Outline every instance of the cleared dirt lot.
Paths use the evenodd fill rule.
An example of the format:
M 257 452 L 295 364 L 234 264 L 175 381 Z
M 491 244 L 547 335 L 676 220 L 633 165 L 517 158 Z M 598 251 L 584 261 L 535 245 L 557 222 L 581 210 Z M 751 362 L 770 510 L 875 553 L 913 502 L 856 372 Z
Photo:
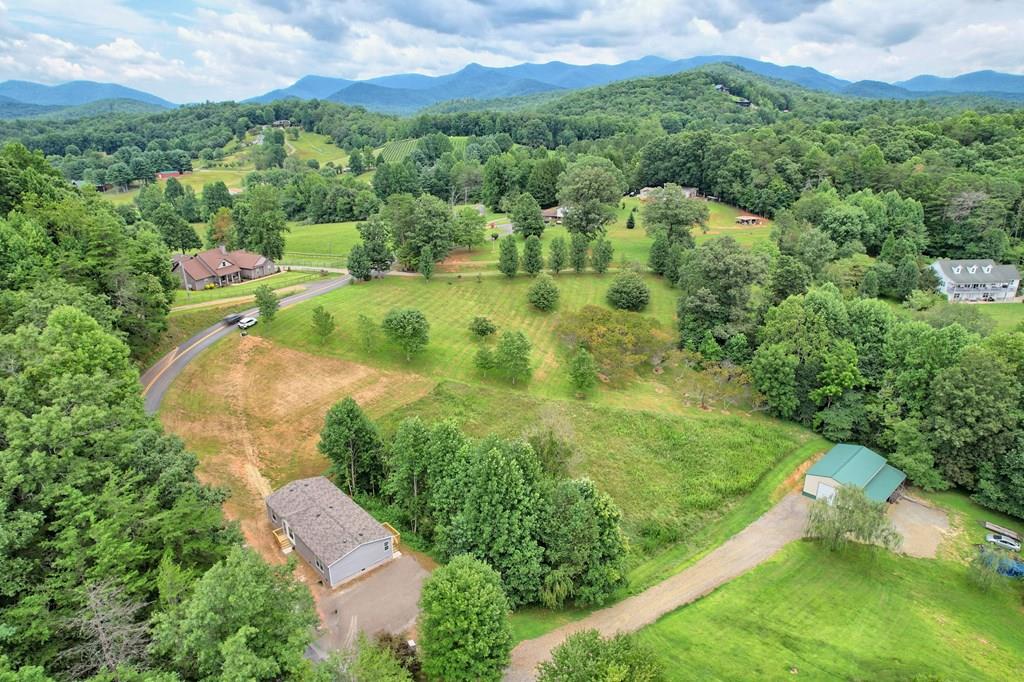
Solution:
M 347 396 L 352 396 L 372 418 L 427 394 L 434 382 L 421 376 L 381 370 L 337 359 L 324 358 L 280 347 L 257 336 L 235 337 L 215 346 L 186 368 L 167 395 L 159 415 L 168 431 L 181 437 L 200 458 L 197 474 L 203 482 L 223 487 L 231 493 L 223 508 L 227 517 L 238 522 L 248 544 L 259 552 L 268 563 L 281 564 L 286 560 L 273 537 L 263 500 L 272 490 L 292 480 L 326 473 L 330 463 L 316 450 L 324 415 L 331 405 Z M 310 586 L 323 620 L 332 609 L 322 601 L 335 594 L 316 588 L 316 574 L 300 560 L 295 575 Z
M 910 556 L 921 558 L 935 558 L 942 543 L 951 531 L 949 518 L 946 512 L 913 497 L 904 497 L 897 503 L 889 506 L 887 511 L 894 526 L 904 539 L 900 551 Z

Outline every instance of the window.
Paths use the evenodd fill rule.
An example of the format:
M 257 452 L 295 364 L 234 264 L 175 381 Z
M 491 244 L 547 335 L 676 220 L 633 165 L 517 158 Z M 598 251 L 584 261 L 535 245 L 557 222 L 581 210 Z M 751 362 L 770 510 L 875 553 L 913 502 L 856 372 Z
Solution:
M 319 559 L 316 559 L 314 563 L 317 569 L 322 572 L 324 571 L 323 565 Z
M 970 274 L 974 274 L 976 272 L 977 268 L 977 266 L 969 266 L 968 270 Z
M 956 266 L 954 267 L 953 268 L 953 272 L 956 274 L 960 274 L 962 271 L 962 266 Z
M 385 552 L 390 551 L 390 540 L 385 540 L 383 546 Z
M 278 520 L 276 513 L 271 512 L 271 517 L 274 522 L 277 522 Z

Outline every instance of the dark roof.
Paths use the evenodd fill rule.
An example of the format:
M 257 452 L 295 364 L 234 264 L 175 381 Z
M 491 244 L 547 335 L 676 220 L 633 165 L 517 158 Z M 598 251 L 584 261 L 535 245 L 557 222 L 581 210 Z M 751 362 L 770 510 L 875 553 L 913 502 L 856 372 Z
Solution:
M 959 260 L 939 259 L 934 264 L 948 280 L 959 284 L 988 283 L 1001 283 L 1021 279 L 1016 267 L 1012 265 L 1000 265 L 989 259 Z
M 907 477 L 904 473 L 887 464 L 886 459 L 866 447 L 853 444 L 837 444 L 807 471 L 807 475 L 821 476 L 832 479 L 841 484 L 861 487 L 869 498 L 876 501 L 885 501 Z
M 293 481 L 268 496 L 266 500 L 268 507 L 279 517 L 287 521 L 292 531 L 327 567 L 362 544 L 390 537 L 391 533 L 325 477 L 321 476 Z

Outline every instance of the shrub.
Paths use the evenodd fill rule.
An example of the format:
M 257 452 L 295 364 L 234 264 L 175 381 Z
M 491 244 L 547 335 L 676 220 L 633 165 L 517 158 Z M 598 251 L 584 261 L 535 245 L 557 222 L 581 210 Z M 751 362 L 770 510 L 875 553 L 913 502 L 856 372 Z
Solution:
M 639 274 L 633 271 L 628 270 L 618 274 L 607 292 L 607 300 L 613 307 L 624 310 L 637 311 L 643 310 L 648 304 L 650 299 L 650 289 Z
M 549 275 L 544 274 L 539 276 L 535 283 L 530 288 L 528 294 L 528 301 L 537 309 L 545 312 L 554 309 L 557 305 L 559 298 L 559 290 Z
M 497 329 L 496 325 L 488 318 L 484 316 L 477 316 L 470 322 L 470 331 L 475 335 L 482 338 L 494 334 Z

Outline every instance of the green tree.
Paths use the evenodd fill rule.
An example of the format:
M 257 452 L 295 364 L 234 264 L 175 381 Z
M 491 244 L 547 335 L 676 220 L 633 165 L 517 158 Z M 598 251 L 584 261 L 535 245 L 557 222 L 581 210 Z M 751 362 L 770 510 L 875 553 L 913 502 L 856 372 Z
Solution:
M 391 341 L 397 344 L 404 351 L 407 361 L 411 359 L 412 354 L 420 352 L 425 348 L 429 341 L 429 323 L 424 315 L 420 310 L 412 308 L 396 309 L 389 310 L 383 321 L 382 329 Z
M 859 295 L 864 298 L 877 298 L 880 291 L 880 283 L 877 269 L 872 267 L 865 272 L 858 289 Z
M 518 248 L 512 235 L 509 235 L 499 240 L 499 270 L 509 278 L 515 277 L 519 267 L 519 257 Z
M 158 230 L 164 242 L 169 248 L 183 253 L 188 250 L 199 248 L 202 244 L 192 227 L 180 215 L 171 204 L 165 202 L 159 205 L 151 214 L 151 220 Z
M 533 236 L 540 237 L 543 233 L 545 225 L 541 213 L 541 208 L 533 196 L 527 193 L 523 193 L 518 196 L 513 203 L 510 215 L 515 233 L 527 238 Z
M 551 660 L 541 663 L 538 669 L 538 682 L 583 682 L 620 680 L 634 682 L 659 682 L 665 678 L 656 654 L 637 643 L 633 636 L 620 634 L 608 639 L 603 639 L 596 630 L 584 630 L 570 635 L 552 651 Z
M 202 198 L 203 213 L 207 216 L 211 216 L 218 212 L 222 208 L 230 209 L 233 204 L 233 199 L 228 188 L 223 181 L 217 181 L 203 185 Z
M 454 242 L 469 249 L 482 245 L 485 241 L 486 219 L 475 208 L 467 206 L 456 210 L 453 222 L 453 232 Z
M 261 317 L 267 324 L 272 323 L 279 309 L 279 301 L 277 296 L 268 285 L 264 284 L 256 288 L 254 293 L 255 297 L 255 301 Z
M 751 372 L 755 387 L 765 398 L 769 407 L 774 414 L 784 418 L 792 417 L 799 406 L 799 399 L 797 395 L 796 374 L 800 361 L 798 357 L 790 352 L 782 343 L 761 345 L 755 353 L 751 367 Z
M 260 254 L 272 260 L 280 260 L 284 253 L 284 238 L 283 233 L 289 231 L 279 192 L 275 186 L 264 184 L 260 184 L 248 189 L 234 205 L 232 210 L 235 226 L 234 237 L 237 246 Z
M 425 581 L 421 594 L 420 644 L 423 655 L 423 670 L 430 679 L 452 681 L 500 680 L 512 646 L 512 634 L 509 619 L 509 605 L 496 572 L 486 564 L 463 554 L 454 558 L 445 566 L 439 568 Z
M 606 296 L 609 304 L 618 309 L 636 311 L 644 310 L 650 299 L 650 290 L 643 278 L 633 270 L 624 270 L 617 275 L 608 290 Z
M 900 300 L 906 300 L 914 290 L 918 289 L 919 275 L 919 269 L 915 257 L 908 255 L 903 258 L 897 266 L 893 284 L 893 291 L 896 297 Z
M 591 238 L 604 231 L 605 227 L 616 218 L 615 209 L 627 186 L 620 170 L 608 159 L 596 156 L 579 156 L 558 179 L 558 200 L 567 209 L 563 222 L 570 233 L 582 233 Z
M 614 249 L 610 241 L 604 237 L 600 237 L 594 241 L 592 251 L 592 264 L 596 273 L 601 274 L 606 272 L 613 259 L 614 253 Z
M 372 277 L 372 272 L 370 260 L 367 254 L 367 250 L 363 243 L 361 242 L 354 245 L 347 256 L 346 265 L 349 272 L 356 280 L 370 281 Z
M 375 493 L 379 490 L 383 475 L 382 445 L 375 427 L 353 398 L 348 397 L 331 407 L 326 414 L 317 449 L 332 462 L 332 467 L 342 486 L 351 497 L 361 492 Z
M 680 186 L 669 182 L 664 187 L 654 189 L 641 209 L 645 230 L 652 236 L 659 232 L 663 232 L 669 244 L 691 247 L 695 244 L 690 230 L 697 225 L 706 231 L 710 213 L 707 201 L 688 198 Z
M 308 671 L 309 664 L 301 654 L 313 638 L 313 629 L 317 621 L 311 596 L 307 588 L 293 579 L 291 565 L 272 567 L 246 547 L 235 546 L 225 559 L 209 569 L 196 584 L 191 595 L 177 607 L 155 617 L 153 651 L 168 660 L 173 669 L 186 679 L 207 679 L 228 673 L 226 652 L 236 664 L 241 658 L 240 649 L 249 653 L 243 658 L 267 679 L 299 676 Z M 244 593 L 245 599 L 236 598 Z
M 576 273 L 582 273 L 585 269 L 587 264 L 590 239 L 585 233 L 577 232 L 570 235 L 570 250 L 569 257 L 570 263 Z
M 519 381 L 528 379 L 532 373 L 530 361 L 531 344 L 523 332 L 519 331 L 505 331 L 500 335 L 495 353 L 495 364 L 500 373 L 514 385 Z
M 419 258 L 419 271 L 426 280 L 430 280 L 434 272 L 435 264 L 433 253 L 431 246 L 428 243 L 421 251 Z
M 559 298 L 559 291 L 552 278 L 546 274 L 542 274 L 529 289 L 527 297 L 529 302 L 537 309 L 546 312 L 552 310 L 557 306 Z
M 386 221 L 378 215 L 372 215 L 365 223 L 360 223 L 357 227 L 360 234 L 367 259 L 371 270 L 379 272 L 385 272 L 389 271 L 394 260 L 394 254 L 391 245 L 392 238 L 390 229 Z
M 597 377 L 597 371 L 596 364 L 592 355 L 586 348 L 580 345 L 570 361 L 569 372 L 573 385 L 579 393 L 585 393 L 596 385 Z
M 471 322 L 470 327 L 470 331 L 475 335 L 481 338 L 486 337 L 496 332 L 497 327 L 490 319 L 484 316 L 476 316 Z
M 536 276 L 543 268 L 544 264 L 540 239 L 535 235 L 530 235 L 525 241 L 522 263 L 523 270 L 532 276 Z
M 630 230 L 635 229 L 635 214 L 631 211 L 628 215 L 625 225 L 626 229 Z
M 802 294 L 811 286 L 811 272 L 804 264 L 794 257 L 786 255 L 781 255 L 776 258 L 771 271 L 768 289 L 770 296 L 770 300 L 773 305 L 780 303 L 791 295 Z
M 548 267 L 554 275 L 558 275 L 561 270 L 565 268 L 568 256 L 564 237 L 558 236 L 552 239 L 549 246 Z
M 863 490 L 855 486 L 840 486 L 831 500 L 822 498 L 812 503 L 808 518 L 807 535 L 817 539 L 830 551 L 842 550 L 850 540 L 868 544 L 879 544 L 891 549 L 897 549 L 901 543 L 901 538 L 886 514 L 886 502 L 877 503 L 867 498 Z
M 317 305 L 312 312 L 312 320 L 315 333 L 319 339 L 321 344 L 325 343 L 327 339 L 334 331 L 336 327 L 336 323 L 334 315 L 328 312 L 322 305 Z

